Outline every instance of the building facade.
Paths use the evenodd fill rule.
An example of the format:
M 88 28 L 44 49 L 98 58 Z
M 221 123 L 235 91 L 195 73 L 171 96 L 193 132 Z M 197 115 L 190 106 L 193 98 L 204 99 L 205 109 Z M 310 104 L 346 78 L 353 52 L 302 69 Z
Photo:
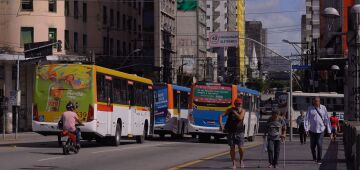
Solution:
M 264 63 L 264 59 L 266 54 L 266 50 L 264 47 L 257 44 L 251 41 L 246 41 L 245 44 L 245 53 L 246 59 L 247 57 L 249 61 L 253 61 L 256 59 L 252 59 L 253 56 L 257 56 L 257 62 L 258 60 L 257 66 L 258 66 L 257 70 L 259 70 L 259 76 L 253 78 L 262 78 L 262 63 Z M 255 40 L 265 45 L 267 44 L 267 31 L 262 26 L 262 22 L 260 21 L 246 21 L 245 27 L 246 29 L 245 33 L 247 37 Z M 255 48 L 256 55 L 253 54 L 254 52 L 253 48 Z
M 176 17 L 177 29 L 177 51 L 175 63 L 173 59 L 173 68 L 177 69 L 183 67 L 182 76 L 186 77 L 185 84 L 189 84 L 192 80 L 201 81 L 205 81 L 206 74 L 207 58 L 207 42 L 206 19 L 206 0 L 189 1 L 185 1 L 177 0 L 177 13 Z M 178 72 L 176 72 L 174 77 L 178 77 Z
M 310 86 L 304 90 L 308 91 L 335 91 L 343 94 L 343 83 L 341 83 L 344 77 L 344 70 L 346 58 L 348 57 L 347 35 L 342 33 L 348 32 L 349 28 L 348 28 L 350 9 L 355 4 L 355 0 L 306 0 L 306 11 L 305 24 L 306 24 L 304 32 L 306 38 L 302 41 L 309 51 L 310 54 L 305 56 L 304 64 L 312 66 L 310 71 L 306 75 L 304 84 L 309 84 Z M 332 18 L 321 15 L 327 7 L 335 8 L 339 13 L 340 17 Z M 331 70 L 335 65 L 339 67 L 340 70 Z M 335 74 L 337 78 L 334 80 Z
M 154 63 L 155 67 L 161 68 L 160 74 L 159 74 L 157 80 L 170 83 L 176 80 L 174 74 L 175 74 L 172 63 L 176 62 L 177 58 L 176 57 L 176 15 L 177 7 L 176 9 L 177 2 L 174 0 L 169 0 L 159 1 L 155 0 L 154 2 L 154 38 L 155 42 L 154 49 Z
M 140 40 L 142 36 L 142 28 L 143 2 L 139 1 L 97 1 L 75 0 L 7 0 L 0 2 L 0 67 L 2 74 L 0 82 L 1 92 L 0 94 L 9 97 L 10 91 L 15 90 L 16 68 L 16 59 L 24 60 L 24 44 L 36 42 L 62 40 L 62 51 L 58 52 L 54 46 L 53 56 L 47 58 L 56 58 L 58 63 L 60 59 L 64 62 L 85 56 L 96 55 L 96 62 L 114 68 L 121 67 L 128 63 L 113 62 L 114 58 L 132 60 L 139 57 L 132 51 L 141 51 L 135 49 L 142 49 L 143 44 Z M 22 91 L 20 113 L 20 130 L 30 130 L 31 126 L 32 110 L 32 93 L 35 75 L 35 63 L 28 63 L 20 65 L 20 90 Z M 7 132 L 12 132 L 13 110 L 9 105 L 7 112 Z

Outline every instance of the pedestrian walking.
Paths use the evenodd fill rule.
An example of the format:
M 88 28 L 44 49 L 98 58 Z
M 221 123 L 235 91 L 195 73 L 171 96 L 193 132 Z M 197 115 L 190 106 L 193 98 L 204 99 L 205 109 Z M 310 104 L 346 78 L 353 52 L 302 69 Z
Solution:
M 305 117 L 304 121 L 304 125 L 306 133 L 310 135 L 310 144 L 311 152 L 313 157 L 313 161 L 316 163 L 321 164 L 322 158 L 322 147 L 324 135 L 325 130 L 326 131 L 330 134 L 330 123 L 329 118 L 326 107 L 325 106 L 320 104 L 320 97 L 315 97 L 313 100 L 313 105 L 308 107 L 308 110 Z
M 235 146 L 237 145 L 239 150 L 240 160 L 240 167 L 243 168 L 245 167 L 243 160 L 244 154 L 244 149 L 243 147 L 245 138 L 244 137 L 245 128 L 244 123 L 245 109 L 242 108 L 242 99 L 238 98 L 234 101 L 235 107 L 232 107 L 228 109 L 223 113 L 219 115 L 220 132 L 221 131 L 225 131 L 223 132 L 227 133 L 227 137 L 228 143 L 230 147 L 230 154 L 232 161 L 232 168 L 236 170 L 236 161 Z M 225 126 L 222 123 L 222 118 L 226 116 L 228 116 Z
M 305 119 L 304 111 L 300 111 L 300 115 L 298 117 L 296 121 L 298 126 L 298 130 L 300 138 L 300 140 L 301 144 L 305 144 L 306 142 L 306 134 L 304 126 L 304 117 Z
M 280 151 L 280 143 L 281 143 L 285 142 L 286 130 L 286 124 L 284 119 L 280 116 L 279 112 L 275 111 L 273 111 L 271 116 L 267 122 L 266 127 L 266 131 L 263 137 L 267 137 L 267 148 L 269 164 L 268 168 L 273 168 L 271 167 L 277 168 Z
M 331 137 L 332 141 L 336 141 L 337 133 L 337 131 L 340 131 L 339 120 L 336 115 L 336 112 L 333 112 L 333 114 L 330 118 L 331 126 Z

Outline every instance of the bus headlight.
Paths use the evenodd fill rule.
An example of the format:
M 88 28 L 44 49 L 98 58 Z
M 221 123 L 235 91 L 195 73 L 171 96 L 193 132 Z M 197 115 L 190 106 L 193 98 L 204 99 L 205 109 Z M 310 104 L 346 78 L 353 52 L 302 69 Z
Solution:
M 192 124 L 194 124 L 194 119 L 192 114 L 190 113 L 188 116 L 188 121 Z

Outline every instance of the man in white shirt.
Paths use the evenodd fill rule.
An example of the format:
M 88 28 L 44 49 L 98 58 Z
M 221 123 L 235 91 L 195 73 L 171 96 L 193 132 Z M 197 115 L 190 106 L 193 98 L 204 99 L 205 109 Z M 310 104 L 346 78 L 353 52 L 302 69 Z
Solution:
M 309 107 L 304 120 L 304 127 L 307 134 L 310 134 L 310 145 L 313 158 L 313 160 L 319 164 L 321 164 L 322 154 L 322 146 L 324 134 L 324 132 L 327 128 L 329 134 L 330 132 L 330 123 L 329 118 L 326 107 L 325 106 L 320 104 L 320 97 L 315 97 L 313 100 L 313 105 Z M 316 155 L 316 150 L 314 149 L 317 149 L 317 153 Z

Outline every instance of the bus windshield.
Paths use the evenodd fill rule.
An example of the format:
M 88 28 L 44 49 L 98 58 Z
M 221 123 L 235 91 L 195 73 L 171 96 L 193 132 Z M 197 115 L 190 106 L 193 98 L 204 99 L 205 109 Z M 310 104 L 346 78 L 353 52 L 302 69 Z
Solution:
M 204 85 L 197 85 L 195 86 L 194 95 L 194 102 L 196 105 L 205 106 L 212 106 L 225 107 L 231 105 L 232 93 L 232 91 L 231 86 L 220 86 L 218 85 L 214 86 Z

